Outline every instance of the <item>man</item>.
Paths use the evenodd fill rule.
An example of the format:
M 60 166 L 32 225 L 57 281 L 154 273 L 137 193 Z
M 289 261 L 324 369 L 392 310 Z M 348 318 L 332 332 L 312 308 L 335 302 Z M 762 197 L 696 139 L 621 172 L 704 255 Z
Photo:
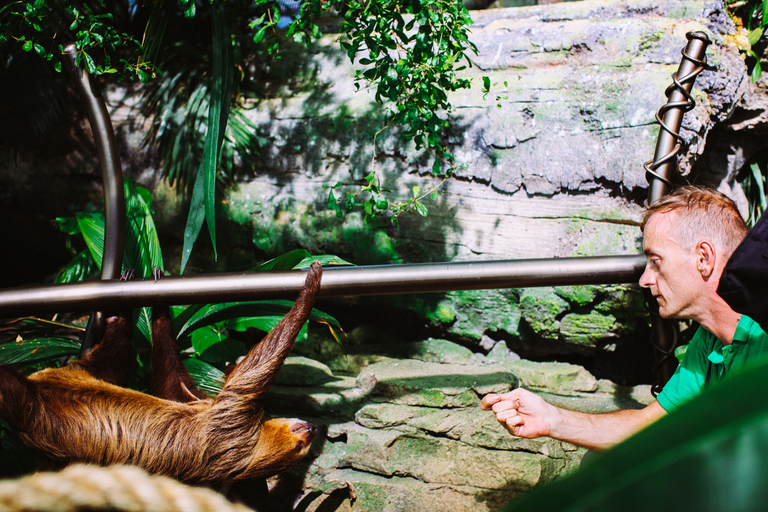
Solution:
M 644 214 L 641 227 L 644 235 L 643 249 L 648 262 L 639 282 L 642 287 L 649 289 L 658 302 L 660 315 L 665 318 L 694 320 L 701 326 L 693 337 L 683 361 L 656 400 L 643 409 L 618 411 L 604 414 L 589 414 L 566 410 L 550 405 L 538 396 L 523 389 L 500 395 L 492 394 L 483 397 L 480 408 L 493 411 L 503 427 L 513 435 L 526 438 L 546 436 L 596 450 L 607 448 L 645 427 L 699 393 L 706 384 L 719 380 L 768 352 L 768 335 L 751 319 L 733 311 L 717 293 L 718 282 L 728 259 L 744 237 L 748 230 L 732 201 L 716 191 L 699 187 L 685 186 L 653 203 Z

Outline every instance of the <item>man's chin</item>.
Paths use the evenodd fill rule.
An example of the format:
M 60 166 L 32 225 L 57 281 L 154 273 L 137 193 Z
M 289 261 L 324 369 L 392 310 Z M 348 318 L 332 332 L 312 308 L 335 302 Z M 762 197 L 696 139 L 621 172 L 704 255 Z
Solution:
M 661 306 L 660 305 L 658 312 L 660 317 L 664 319 L 682 319 L 679 314 L 679 313 L 676 312 L 672 312 L 668 311 L 665 307 Z

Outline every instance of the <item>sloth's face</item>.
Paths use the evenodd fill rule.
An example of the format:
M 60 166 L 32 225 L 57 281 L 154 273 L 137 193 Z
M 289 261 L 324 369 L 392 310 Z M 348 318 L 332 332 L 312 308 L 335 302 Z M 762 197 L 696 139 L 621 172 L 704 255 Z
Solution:
M 296 419 L 277 418 L 264 421 L 259 435 L 259 439 L 251 462 L 243 475 L 237 479 L 255 478 L 276 473 L 297 462 L 306 456 L 317 433 L 317 427 L 311 423 Z

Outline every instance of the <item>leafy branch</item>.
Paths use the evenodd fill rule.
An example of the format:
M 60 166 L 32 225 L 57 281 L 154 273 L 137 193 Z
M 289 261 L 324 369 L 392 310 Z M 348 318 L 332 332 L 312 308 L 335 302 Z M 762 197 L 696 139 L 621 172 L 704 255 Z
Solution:
M 766 39 L 765 34 L 766 26 L 768 26 L 768 0 L 728 0 L 726 4 L 731 13 L 738 17 L 745 28 L 749 31 L 747 37 L 750 47 L 743 50 L 749 59 L 754 61 L 751 72 L 751 78 L 754 83 L 762 76 L 762 60 L 760 52 L 764 50 Z
M 360 207 L 367 222 L 378 215 L 389 212 L 393 223 L 405 211 L 414 211 L 426 216 L 429 209 L 420 201 L 428 196 L 435 198 L 439 187 L 457 166 L 444 141 L 449 124 L 448 117 L 453 110 L 447 93 L 471 87 L 471 81 L 458 76 L 458 72 L 472 65 L 467 52 L 477 53 L 477 49 L 469 39 L 469 27 L 473 21 L 461 3 L 453 0 L 395 0 L 336 2 L 313 0 L 302 4 L 300 15 L 287 31 L 287 35 L 307 44 L 320 33 L 314 20 L 327 12 L 342 20 L 343 39 L 339 43 L 351 62 L 361 65 L 354 77 L 356 89 L 375 87 L 375 101 L 387 107 L 385 129 L 396 124 L 406 128 L 399 136 L 403 142 L 413 141 L 417 149 L 423 149 L 433 156 L 432 174 L 444 178 L 424 194 L 417 194 L 405 201 L 393 202 L 386 198 L 388 190 L 381 188 L 381 178 L 375 164 L 375 148 L 370 171 L 361 187 L 338 200 L 333 193 L 342 183 L 330 187 L 327 206 L 341 216 Z
M 57 71 L 61 71 L 61 62 L 56 58 L 64 52 L 63 47 L 70 42 L 74 42 L 77 51 L 75 61 L 77 65 L 83 65 L 92 75 L 117 74 L 119 80 L 127 76 L 135 76 L 145 82 L 154 72 L 151 63 L 139 60 L 134 62 L 131 53 L 140 53 L 141 45 L 134 37 L 117 29 L 112 12 L 99 13 L 86 2 L 68 2 L 60 0 L 36 0 L 32 2 L 14 1 L 0 9 L 0 48 L 11 49 L 18 46 L 25 52 L 33 52 L 43 59 L 50 62 Z M 96 6 L 102 9 L 106 8 L 105 0 L 98 0 Z

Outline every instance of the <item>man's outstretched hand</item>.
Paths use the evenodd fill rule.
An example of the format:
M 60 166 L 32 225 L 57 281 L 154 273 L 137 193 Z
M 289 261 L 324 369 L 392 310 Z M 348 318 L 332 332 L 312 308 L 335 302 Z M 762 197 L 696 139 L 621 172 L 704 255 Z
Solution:
M 502 394 L 490 394 L 483 397 L 480 406 L 482 410 L 492 410 L 500 424 L 513 435 L 524 438 L 533 438 L 550 435 L 552 430 L 552 415 L 556 413 L 557 409 L 550 405 L 537 395 L 526 390 L 518 388 L 508 393 Z

